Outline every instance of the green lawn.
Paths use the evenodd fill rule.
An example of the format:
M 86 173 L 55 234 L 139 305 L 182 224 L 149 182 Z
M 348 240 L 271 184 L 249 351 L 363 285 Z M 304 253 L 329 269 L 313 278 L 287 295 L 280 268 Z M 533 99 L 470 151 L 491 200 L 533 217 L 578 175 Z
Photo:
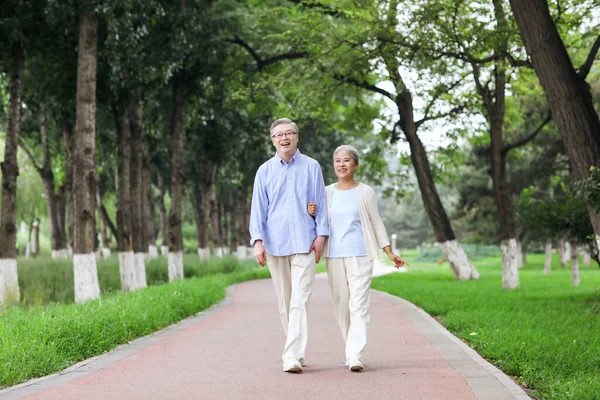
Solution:
M 501 263 L 499 257 L 476 260 L 475 264 L 482 277 L 478 281 L 456 282 L 446 264 L 420 262 L 414 253 L 402 253 L 411 264 L 408 273 L 385 276 L 374 279 L 372 287 L 407 299 L 439 319 L 452 332 L 469 343 L 475 350 L 542 399 L 600 399 L 600 270 L 594 262 L 589 266 L 581 266 L 581 287 L 572 287 L 569 268 L 560 268 L 557 256 L 552 265 L 552 272 L 548 275 L 543 274 L 544 255 L 530 255 L 527 264 L 520 271 L 520 289 L 513 291 L 503 291 L 501 287 Z
M 31 293 L 37 293 L 37 301 L 49 299 L 60 302 L 38 305 L 28 302 L 22 307 L 13 306 L 0 313 L 0 387 L 14 385 L 29 379 L 47 375 L 64 369 L 82 360 L 101 354 L 129 341 L 156 331 L 206 309 L 224 298 L 226 287 L 235 283 L 253 279 L 269 278 L 268 268 L 256 268 L 254 261 L 243 263 L 227 258 L 214 260 L 209 263 L 199 263 L 196 255 L 185 268 L 185 276 L 196 276 L 180 281 L 158 285 L 160 276 L 166 273 L 166 261 L 158 259 L 148 264 L 147 275 L 150 286 L 144 290 L 128 293 L 120 292 L 114 278 L 114 260 L 109 260 L 98 268 L 103 295 L 101 299 L 80 304 L 72 304 L 72 288 L 67 288 L 72 282 L 71 261 L 23 263 L 19 270 L 29 272 L 18 278 L 26 283 L 22 290 L 24 297 L 31 299 Z M 32 281 L 35 265 L 40 269 L 40 275 L 50 280 L 45 282 L 38 276 Z M 61 295 L 61 290 L 70 290 L 70 295 Z

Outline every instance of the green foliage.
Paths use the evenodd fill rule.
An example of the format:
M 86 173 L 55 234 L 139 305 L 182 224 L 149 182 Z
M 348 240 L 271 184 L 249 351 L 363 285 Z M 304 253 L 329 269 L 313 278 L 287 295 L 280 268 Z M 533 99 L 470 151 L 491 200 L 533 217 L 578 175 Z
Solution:
M 0 387 L 13 385 L 29 379 L 50 374 L 64 369 L 77 362 L 103 353 L 139 337 L 147 335 L 206 309 L 224 298 L 226 286 L 247 280 L 270 277 L 267 268 L 257 269 L 247 269 L 227 274 L 219 274 L 184 280 L 148 288 L 130 293 L 114 293 L 84 304 L 60 305 L 56 304 L 28 309 L 17 307 L 8 308 L 0 317 Z M 219 270 L 223 267 L 212 266 L 211 271 Z
M 598 291 L 600 276 L 593 266 L 581 266 L 581 287 L 572 287 L 569 269 L 560 268 L 557 254 L 553 260 L 550 275 L 543 275 L 544 255 L 529 255 L 527 265 L 519 270 L 520 290 L 505 292 L 501 289 L 501 261 L 498 256 L 477 261 L 475 265 L 482 277 L 478 280 L 457 283 L 447 264 L 440 266 L 433 263 L 424 263 L 408 257 L 410 265 L 408 273 L 388 275 L 374 279 L 372 287 L 400 296 L 412 302 L 440 320 L 446 328 L 473 347 L 476 351 L 509 375 L 515 377 L 518 383 L 533 391 L 532 397 L 543 399 L 597 399 L 600 392 L 598 373 L 600 340 L 597 334 L 600 324 L 599 313 L 600 297 Z
M 576 182 L 575 187 L 576 192 L 585 204 L 593 208 L 597 212 L 595 213 L 600 213 L 600 169 L 593 167 L 590 170 L 590 175 L 588 179 L 582 182 Z
M 593 254 L 598 254 L 594 246 L 594 232 L 588 214 L 585 201 L 581 197 L 575 196 L 566 183 L 557 178 L 553 190 L 549 192 L 536 191 L 534 187 L 523 190 L 518 207 L 518 217 L 521 225 L 535 237 L 541 238 L 554 237 L 563 237 L 570 240 L 574 239 L 580 244 L 586 244 L 591 249 Z

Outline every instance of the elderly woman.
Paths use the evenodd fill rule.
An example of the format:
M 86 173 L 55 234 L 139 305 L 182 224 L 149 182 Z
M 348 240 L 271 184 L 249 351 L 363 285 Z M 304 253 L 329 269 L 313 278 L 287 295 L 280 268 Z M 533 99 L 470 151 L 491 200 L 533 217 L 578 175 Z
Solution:
M 334 150 L 333 163 L 338 182 L 326 187 L 328 216 L 330 227 L 330 236 L 326 242 L 323 254 L 326 259 L 326 265 L 329 284 L 332 294 L 336 318 L 346 344 L 346 364 L 351 371 L 363 371 L 362 353 L 367 343 L 367 330 L 369 322 L 370 290 L 374 261 L 379 259 L 379 254 L 382 248 L 397 268 L 407 263 L 392 252 L 386 231 L 378 212 L 375 192 L 371 187 L 355 180 L 354 176 L 359 164 L 359 154 L 353 146 L 343 145 Z M 312 201 L 308 206 L 309 215 L 316 215 L 317 204 Z

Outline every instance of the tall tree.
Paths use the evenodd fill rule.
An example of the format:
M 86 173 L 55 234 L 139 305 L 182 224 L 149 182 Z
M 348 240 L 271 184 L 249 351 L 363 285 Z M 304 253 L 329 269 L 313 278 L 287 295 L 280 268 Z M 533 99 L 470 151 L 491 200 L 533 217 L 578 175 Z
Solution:
M 73 209 L 73 257 L 75 292 L 75 302 L 82 302 L 100 297 L 96 260 L 94 252 L 95 238 L 95 197 L 97 181 L 95 162 L 96 108 L 97 53 L 98 39 L 98 18 L 94 13 L 91 0 L 82 0 L 79 23 L 79 38 L 77 84 L 76 131 L 72 156 L 73 160 L 73 189 L 72 193 Z
M 24 66 L 24 53 L 21 41 L 13 41 L 11 48 L 10 91 L 8 118 L 4 157 L 4 161 L 0 164 L 2 172 L 2 188 L 0 234 L 0 306 L 10 301 L 19 301 L 20 297 L 17 273 L 16 246 L 16 182 L 19 171 L 17 163 L 17 152 L 21 103 L 21 83 Z
M 576 175 L 581 179 L 589 178 L 591 166 L 600 167 L 600 121 L 594 106 L 589 86 L 585 80 L 590 70 L 600 46 L 600 35 L 595 41 L 584 65 L 577 72 L 575 69 L 550 13 L 547 0 L 510 0 L 510 4 L 524 44 L 547 98 L 547 100 L 562 137 L 564 145 Z M 590 207 L 588 211 L 591 222 L 594 228 L 598 248 L 600 248 L 600 215 Z
M 116 124 L 117 140 L 118 161 L 117 210 L 117 245 L 119 257 L 119 265 L 122 291 L 128 291 L 135 290 L 141 287 L 138 277 L 142 276 L 137 272 L 133 248 L 131 193 L 130 187 L 131 185 L 131 153 L 132 153 L 129 111 L 128 107 L 113 101 L 113 112 Z

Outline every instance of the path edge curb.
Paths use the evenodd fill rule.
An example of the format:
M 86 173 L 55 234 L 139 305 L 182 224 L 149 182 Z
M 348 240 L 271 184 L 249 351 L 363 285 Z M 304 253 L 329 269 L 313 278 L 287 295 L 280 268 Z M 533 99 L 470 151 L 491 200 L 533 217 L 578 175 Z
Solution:
M 104 353 L 79 362 L 61 371 L 48 375 L 32 379 L 0 390 L 0 399 L 5 400 L 17 399 L 37 393 L 44 390 L 63 385 L 80 377 L 96 372 L 113 364 L 124 358 L 157 342 L 168 336 L 182 331 L 208 317 L 221 311 L 232 304 L 236 284 L 226 287 L 225 297 L 219 302 L 202 311 L 172 324 L 162 329 L 120 345 Z
M 516 383 L 502 371 L 488 361 L 482 358 L 476 351 L 461 340 L 447 329 L 434 318 L 425 311 L 413 303 L 405 299 L 380 290 L 370 289 L 374 292 L 385 297 L 392 298 L 395 302 L 411 308 L 415 311 L 437 331 L 451 341 L 475 362 L 488 372 L 502 384 L 515 399 L 522 400 L 532 400 L 530 396 L 525 392 L 523 388 Z M 440 351 L 445 358 L 447 358 L 444 352 Z M 470 386 L 469 378 L 465 377 Z

